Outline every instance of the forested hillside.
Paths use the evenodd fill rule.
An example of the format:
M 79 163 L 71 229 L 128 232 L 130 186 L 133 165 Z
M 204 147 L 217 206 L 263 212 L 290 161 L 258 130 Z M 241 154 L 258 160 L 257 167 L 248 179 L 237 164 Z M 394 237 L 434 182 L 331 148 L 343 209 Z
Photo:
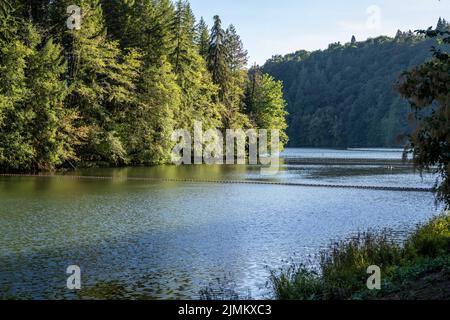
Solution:
M 247 53 L 234 26 L 224 27 L 219 16 L 215 16 L 213 27 L 208 27 L 204 20 L 196 21 L 188 2 L 164 0 L 34 0 L 0 0 L 0 171 L 18 170 L 23 171 L 52 170 L 59 167 L 74 167 L 91 163 L 113 165 L 132 165 L 165 163 L 169 161 L 172 148 L 171 134 L 176 129 L 191 129 L 195 121 L 203 121 L 203 129 L 247 128 L 285 129 L 285 103 L 282 97 L 282 85 L 266 75 L 254 71 L 250 78 L 246 69 Z
M 408 102 L 400 97 L 394 86 L 403 72 L 421 64 L 432 57 L 430 49 L 436 40 L 426 39 L 411 32 L 398 32 L 395 38 L 381 37 L 361 42 L 357 42 L 354 36 L 348 44 L 332 43 L 327 50 L 312 52 L 301 51 L 284 56 L 275 56 L 263 66 L 263 70 L 284 83 L 285 97 L 288 103 L 288 133 L 290 140 L 290 146 L 333 147 L 393 147 L 399 145 L 398 137 L 409 132 L 408 116 L 410 109 Z M 449 24 L 441 18 L 437 29 L 449 29 Z

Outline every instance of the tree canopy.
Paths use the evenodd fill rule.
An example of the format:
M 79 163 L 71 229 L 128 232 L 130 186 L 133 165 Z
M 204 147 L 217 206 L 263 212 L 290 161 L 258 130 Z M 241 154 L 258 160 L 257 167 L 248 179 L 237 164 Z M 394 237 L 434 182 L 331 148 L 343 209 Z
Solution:
M 449 46 L 432 48 L 433 59 L 403 74 L 398 87 L 399 92 L 409 101 L 414 112 L 416 124 L 410 137 L 410 146 L 406 150 L 412 152 L 415 164 L 421 170 L 429 169 L 436 170 L 439 175 L 437 183 L 437 200 L 446 204 L 448 210 L 450 206 L 450 61 Z M 450 45 L 450 29 L 444 20 L 440 19 L 437 28 L 419 31 L 417 32 L 429 38 L 437 39 L 439 43 Z
M 311 52 L 301 51 L 283 56 L 275 56 L 262 67 L 263 71 L 284 82 L 284 91 L 288 106 L 288 133 L 290 140 L 289 147 L 393 147 L 404 146 L 405 140 L 400 137 L 410 134 L 411 130 L 408 120 L 410 109 L 406 100 L 401 97 L 395 89 L 395 83 L 404 70 L 411 69 L 431 59 L 432 55 L 429 48 L 436 44 L 436 40 L 417 35 L 410 31 L 405 32 L 399 31 L 395 38 L 381 37 L 359 42 L 354 37 L 346 44 L 332 43 L 327 50 Z M 449 24 L 445 22 L 445 28 L 449 28 Z
M 194 121 L 202 121 L 205 129 L 254 128 L 264 125 L 285 130 L 283 102 L 281 84 L 268 77 L 258 88 L 259 96 L 266 98 L 253 106 L 246 106 L 247 70 L 247 53 L 235 27 L 231 25 L 225 30 L 219 16 L 214 17 L 214 24 L 210 32 L 204 18 L 197 23 L 188 1 L 180 0 L 174 3 L 169 0 L 71 0 L 51 1 L 0 0 L 0 170 L 37 171 L 92 164 L 121 165 L 159 164 L 169 162 L 173 145 L 171 134 L 176 129 L 192 129 Z M 80 20 L 80 28 L 68 28 L 68 18 Z M 74 4 L 81 9 L 79 16 L 67 8 Z M 245 110 L 256 109 L 261 111 L 250 113 Z

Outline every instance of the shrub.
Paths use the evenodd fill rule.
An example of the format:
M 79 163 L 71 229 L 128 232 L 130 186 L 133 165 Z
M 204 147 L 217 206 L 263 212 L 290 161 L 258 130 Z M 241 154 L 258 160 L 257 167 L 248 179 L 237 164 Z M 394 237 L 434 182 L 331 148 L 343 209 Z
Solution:
M 450 212 L 448 212 L 434 219 L 429 223 L 419 228 L 410 238 L 407 242 L 405 247 L 408 255 L 410 258 L 425 257 L 429 257 L 433 258 L 450 253 Z
M 384 283 L 392 289 L 396 283 L 404 283 L 406 278 L 419 275 L 427 271 L 448 269 L 448 261 L 450 253 L 450 213 L 445 213 L 417 229 L 402 247 L 391 239 L 386 231 L 379 233 L 370 232 L 359 234 L 354 238 L 331 245 L 329 249 L 322 252 L 320 257 L 319 272 L 311 271 L 304 266 L 292 266 L 279 272 L 271 272 L 270 283 L 276 299 L 286 300 L 337 299 L 350 299 L 358 297 L 372 298 L 377 297 L 377 293 L 369 292 L 366 286 L 368 276 L 366 271 L 369 266 L 374 265 L 381 267 L 383 271 Z M 445 266 L 441 261 L 446 261 Z
M 298 266 L 292 265 L 279 274 L 273 271 L 271 272 L 270 281 L 276 300 L 318 300 L 323 298 L 324 288 L 323 281 L 316 272 L 308 270 L 303 266 Z
M 385 270 L 394 265 L 402 263 L 402 248 L 389 238 L 387 231 L 378 234 L 370 232 L 359 234 L 348 241 L 340 242 L 332 245 L 330 249 L 321 254 L 320 266 L 322 273 L 322 277 L 325 284 L 326 291 L 325 295 L 327 299 L 344 299 L 349 297 L 352 292 L 358 291 L 366 289 L 367 272 L 367 268 L 372 265 L 376 265 Z

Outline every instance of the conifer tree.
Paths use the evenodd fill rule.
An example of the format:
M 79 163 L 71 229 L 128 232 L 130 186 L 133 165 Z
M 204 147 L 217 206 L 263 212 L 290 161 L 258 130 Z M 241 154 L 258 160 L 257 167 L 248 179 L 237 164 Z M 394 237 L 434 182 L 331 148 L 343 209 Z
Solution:
M 260 84 L 261 83 L 263 74 L 260 67 L 255 64 L 247 71 L 247 77 L 248 79 L 246 84 L 245 99 L 244 98 L 245 111 L 253 120 L 254 116 L 254 112 L 253 107 L 255 105 L 255 101 L 256 91 Z
M 178 117 L 180 120 L 179 124 L 181 128 L 192 128 L 194 120 L 203 121 L 206 127 L 221 127 L 221 112 L 217 111 L 222 107 L 213 100 L 217 93 L 217 88 L 213 85 L 204 60 L 200 55 L 194 41 L 195 29 L 195 20 L 189 5 L 186 2 L 179 0 L 176 5 L 174 20 L 172 26 L 173 41 L 175 45 L 173 50 L 169 56 L 174 71 L 177 77 L 177 82 L 182 91 L 181 108 Z
M 10 0 L 0 0 L 0 43 L 6 41 L 11 40 L 11 39 L 17 30 L 18 22 L 14 15 L 14 8 Z
M 79 151 L 83 159 L 90 161 L 106 161 L 112 164 L 126 163 L 127 159 L 125 149 L 115 129 L 112 113 L 115 109 L 121 109 L 135 103 L 134 89 L 140 66 L 140 59 L 138 54 L 132 51 L 127 54 L 123 54 L 120 49 L 118 43 L 107 39 L 104 23 L 103 12 L 99 0 L 82 0 L 78 2 L 82 12 L 82 24 L 80 30 L 66 30 L 64 38 L 68 39 L 66 49 L 68 60 L 68 77 L 72 91 L 68 101 L 68 106 L 79 111 L 88 129 L 88 135 L 87 142 Z M 64 12 L 64 3 L 60 9 Z
M 226 89 L 224 96 L 224 102 L 228 112 L 227 115 L 228 122 L 231 127 L 250 127 L 248 118 L 244 117 L 242 113 L 244 106 L 243 100 L 245 91 L 245 85 L 247 76 L 245 68 L 248 61 L 248 54 L 244 47 L 239 35 L 238 35 L 234 26 L 230 25 L 226 31 L 225 36 L 225 46 L 227 54 L 227 66 L 229 74 L 227 81 L 224 85 Z
M 64 102 L 69 92 L 65 82 L 61 80 L 66 68 L 61 52 L 61 48 L 50 39 L 45 44 L 41 49 L 31 56 L 29 63 L 28 75 L 27 79 L 29 91 L 26 101 L 27 107 L 31 109 L 33 113 L 33 117 L 28 130 L 32 136 L 32 145 L 34 152 L 34 156 L 32 166 L 33 170 L 51 170 L 67 161 L 78 160 L 76 155 L 75 148 L 82 143 L 86 132 L 84 127 L 75 127 L 73 123 L 79 119 L 76 110 L 65 108 Z
M 194 121 L 202 121 L 204 130 L 212 128 L 247 128 L 252 126 L 244 108 L 247 54 L 233 25 L 224 31 L 217 15 L 211 35 L 203 18 L 196 26 L 194 15 L 188 2 L 181 0 L 174 4 L 169 0 L 0 0 L 0 167 L 4 170 L 22 170 L 26 171 L 53 170 L 61 166 L 75 167 L 86 162 L 104 162 L 112 165 L 168 163 L 173 144 L 170 138 L 175 128 L 192 129 Z M 81 7 L 80 28 L 71 28 L 67 24 L 69 16 L 73 18 L 78 15 L 67 11 L 72 4 Z
M 436 30 L 440 31 L 444 31 L 445 29 L 445 20 L 442 19 L 442 17 L 440 17 L 437 24 L 436 29 Z
M 146 65 L 154 63 L 159 63 L 162 56 L 166 57 L 173 49 L 173 41 L 172 26 L 174 14 L 174 8 L 170 0 L 157 0 L 153 1 L 143 0 L 135 0 L 130 7 L 128 16 L 124 28 L 127 32 L 122 40 L 122 47 L 131 47 L 136 48 L 142 51 Z
M 202 17 L 196 27 L 196 43 L 198 47 L 199 53 L 202 57 L 206 60 L 208 56 L 209 46 L 209 42 L 210 36 L 209 32 L 208 27 L 205 21 Z
M 169 57 L 173 65 L 175 74 L 177 74 L 180 85 L 181 84 L 191 78 L 193 70 L 191 70 L 193 60 L 197 59 L 197 54 L 194 42 L 194 17 L 192 12 L 188 3 L 184 2 L 183 0 L 179 0 L 176 4 L 174 19 L 172 25 L 173 38 L 175 46 Z
M 101 2 L 104 14 L 105 20 L 106 25 L 108 33 L 108 38 L 119 41 L 125 47 L 127 47 L 128 38 L 131 34 L 130 30 L 130 26 L 135 25 L 136 22 L 132 20 L 132 16 L 131 11 L 134 4 L 136 0 L 102 0 Z
M 74 148 L 83 137 L 83 128 L 75 128 L 74 123 L 78 118 L 75 110 L 69 110 L 64 107 L 64 101 L 68 93 L 68 88 L 62 78 L 65 68 L 61 53 L 61 48 L 50 40 L 42 45 L 40 36 L 33 26 L 25 23 L 22 36 L 23 41 L 18 39 L 13 41 L 2 50 L 0 65 L 0 75 L 2 82 L 0 93 L 0 119 L 5 120 L 0 122 L 0 166 L 16 170 L 51 170 L 65 162 L 77 159 Z
M 226 85 L 228 81 L 229 74 L 227 50 L 225 44 L 225 40 L 226 34 L 222 27 L 222 23 L 220 17 L 216 15 L 214 18 L 214 24 L 211 30 L 211 35 L 208 56 L 207 63 L 208 61 L 208 68 L 212 75 L 212 79 L 220 88 L 220 98 L 223 100 L 226 93 Z
M 137 85 L 136 104 L 133 108 L 127 109 L 121 125 L 121 133 L 132 164 L 153 164 L 164 163 L 170 160 L 170 153 L 172 146 L 170 135 L 175 128 L 175 116 L 179 113 L 180 107 L 181 92 L 167 55 L 173 50 L 173 38 L 171 30 L 174 16 L 174 8 L 170 1 L 164 0 L 157 1 L 135 0 L 129 8 L 129 16 L 126 28 L 128 32 L 122 42 L 124 46 L 130 46 L 141 51 L 143 63 Z
M 149 66 L 143 70 L 141 82 L 140 93 L 136 107 L 126 111 L 125 116 L 126 120 L 122 128 L 121 132 L 126 142 L 127 153 L 131 156 L 131 163 L 136 164 L 160 164 L 170 162 L 170 157 L 173 146 L 171 139 L 171 135 L 175 128 L 176 123 L 175 117 L 179 112 L 181 95 L 181 91 L 176 82 L 176 78 L 173 72 L 170 64 L 165 57 L 161 57 L 161 63 Z
M 14 40 L 8 43 L 3 43 L 1 48 L 0 65 L 0 166 L 3 170 L 7 169 L 16 170 L 30 170 L 30 159 L 34 157 L 34 152 L 31 142 L 31 133 L 27 131 L 27 125 L 31 120 L 33 115 L 31 111 L 24 102 L 29 93 L 26 84 L 26 69 L 27 61 L 33 51 L 19 40 Z
M 226 31 L 225 36 L 225 46 L 227 50 L 228 54 L 228 62 L 230 70 L 234 72 L 241 70 L 245 68 L 248 61 L 248 52 L 244 48 L 243 42 L 238 34 L 234 25 L 230 25 Z
M 9 0 L 0 0 L 0 17 L 5 17 L 9 12 L 12 8 L 11 3 L 10 4 Z

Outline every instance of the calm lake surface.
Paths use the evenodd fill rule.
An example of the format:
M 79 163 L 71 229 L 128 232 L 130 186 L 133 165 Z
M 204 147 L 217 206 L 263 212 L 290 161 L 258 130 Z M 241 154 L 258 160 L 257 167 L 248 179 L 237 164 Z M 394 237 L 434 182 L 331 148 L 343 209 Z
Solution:
M 282 166 L 280 173 L 273 177 L 261 177 L 259 167 L 239 166 L 195 166 L 81 170 L 67 175 L 103 176 L 121 178 L 104 180 L 63 177 L 0 177 L 0 298 L 67 299 L 85 298 L 158 299 L 199 298 L 199 290 L 218 279 L 225 279 L 235 284 L 235 291 L 244 296 L 249 290 L 253 298 L 271 298 L 266 283 L 269 271 L 286 265 L 291 260 L 307 263 L 314 260 L 318 252 L 334 240 L 344 239 L 367 229 L 392 228 L 394 237 L 403 238 L 418 224 L 439 213 L 432 193 L 287 186 L 141 181 L 123 179 L 129 177 L 178 179 L 265 180 L 297 183 L 401 187 L 432 187 L 435 179 L 427 174 L 422 178 L 409 167 L 388 164 L 390 160 L 401 160 L 402 152 L 394 149 L 358 149 L 348 150 L 288 149 L 283 155 L 292 161 Z M 66 289 L 66 267 L 78 264 L 82 270 L 82 291 L 75 293 Z M 354 165 L 296 164 L 295 159 L 360 159 L 362 163 Z M 367 159 L 386 160 L 387 164 L 365 165 Z

